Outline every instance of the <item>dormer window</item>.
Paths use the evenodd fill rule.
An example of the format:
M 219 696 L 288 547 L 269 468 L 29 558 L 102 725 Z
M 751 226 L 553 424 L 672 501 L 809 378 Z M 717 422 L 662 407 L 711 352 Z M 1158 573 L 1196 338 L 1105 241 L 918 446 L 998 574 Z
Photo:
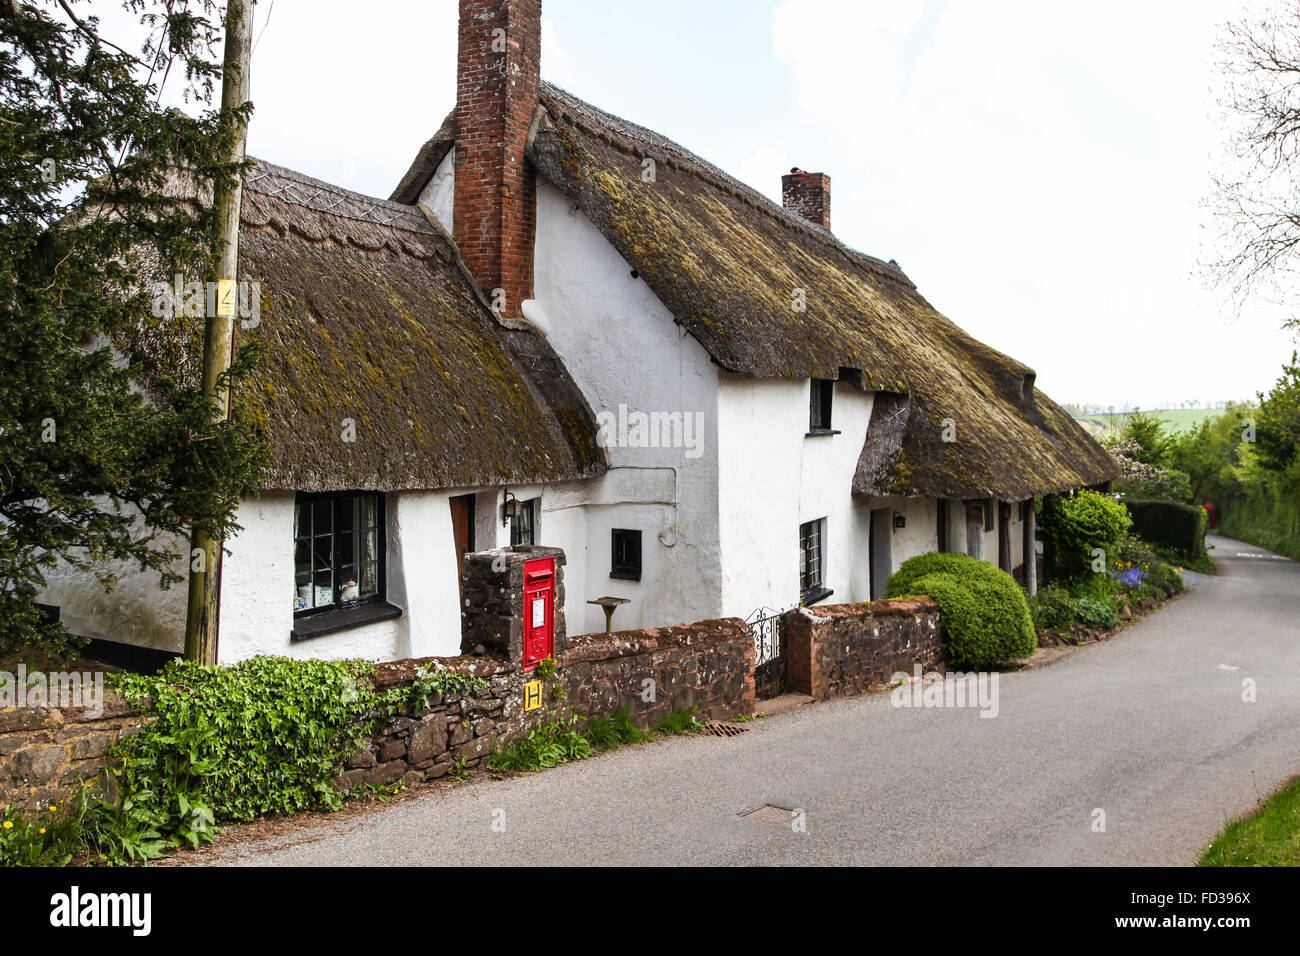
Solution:
M 835 434 L 832 425 L 832 411 L 834 387 L 834 381 L 827 379 L 812 379 L 810 385 L 810 404 L 809 435 L 816 435 Z

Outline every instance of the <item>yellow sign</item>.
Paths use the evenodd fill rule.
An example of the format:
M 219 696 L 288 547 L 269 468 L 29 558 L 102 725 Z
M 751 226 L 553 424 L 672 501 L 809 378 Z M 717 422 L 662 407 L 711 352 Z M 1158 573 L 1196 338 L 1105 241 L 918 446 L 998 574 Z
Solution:
M 234 279 L 218 279 L 217 302 L 217 317 L 232 318 L 235 314 L 236 292 L 236 283 Z
M 529 682 L 524 685 L 524 710 L 529 711 L 540 708 L 542 704 L 542 697 L 543 683 L 539 680 Z

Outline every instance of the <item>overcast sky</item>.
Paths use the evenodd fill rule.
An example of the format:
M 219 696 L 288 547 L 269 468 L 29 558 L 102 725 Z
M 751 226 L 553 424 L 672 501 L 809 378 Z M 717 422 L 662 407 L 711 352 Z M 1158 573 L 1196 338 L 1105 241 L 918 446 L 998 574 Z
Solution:
M 988 0 L 544 0 L 542 75 L 596 105 L 665 134 L 779 201 L 780 175 L 794 165 L 833 177 L 833 230 L 853 248 L 900 263 L 931 303 L 972 334 L 1037 369 L 1039 386 L 1058 401 L 1140 406 L 1249 397 L 1274 382 L 1295 343 L 1279 329 L 1287 309 L 1257 303 L 1235 317 L 1198 271 L 1209 220 L 1201 209 L 1222 137 L 1213 93 L 1216 34 L 1242 7 L 1236 0 L 1207 3 L 1136 0 L 1074 4 Z M 249 153 L 359 191 L 385 197 L 454 103 L 456 0 L 258 0 Z

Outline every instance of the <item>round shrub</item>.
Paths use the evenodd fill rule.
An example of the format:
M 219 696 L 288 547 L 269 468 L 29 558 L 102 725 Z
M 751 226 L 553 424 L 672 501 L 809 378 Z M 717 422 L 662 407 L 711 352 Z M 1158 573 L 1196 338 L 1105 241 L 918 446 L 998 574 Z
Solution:
M 1108 557 L 1115 554 L 1132 521 L 1125 507 L 1109 496 L 1090 490 L 1081 490 L 1071 497 L 1049 495 L 1044 501 L 1041 522 L 1044 541 L 1055 546 L 1056 572 L 1066 577 L 1079 577 L 1092 571 L 1094 549 L 1101 549 Z
M 915 583 L 921 578 L 934 573 L 953 574 L 959 577 L 966 575 L 980 575 L 989 570 L 997 570 L 985 562 L 969 555 L 954 553 L 931 552 L 911 558 L 903 562 L 886 583 L 886 597 L 897 597 L 918 593 L 914 588 Z
M 1029 656 L 1036 648 L 1036 637 L 1025 595 L 1010 575 L 978 559 L 964 555 L 931 553 L 906 560 L 888 582 L 886 592 L 889 598 L 913 594 L 930 596 L 939 605 L 945 636 L 945 648 L 950 664 L 956 669 L 975 670 Z

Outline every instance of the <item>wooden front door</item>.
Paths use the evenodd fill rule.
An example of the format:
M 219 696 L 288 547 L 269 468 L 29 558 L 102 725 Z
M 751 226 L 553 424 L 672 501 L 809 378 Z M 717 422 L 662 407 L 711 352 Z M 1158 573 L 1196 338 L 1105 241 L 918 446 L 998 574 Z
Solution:
M 891 538 L 892 534 L 892 509 L 874 509 L 870 512 L 869 545 L 870 593 L 872 601 L 885 598 L 886 587 L 892 568 Z
M 458 582 L 464 570 L 464 560 L 465 554 L 474 550 L 474 520 L 475 516 L 474 494 L 450 497 L 451 512 L 458 570 Z

